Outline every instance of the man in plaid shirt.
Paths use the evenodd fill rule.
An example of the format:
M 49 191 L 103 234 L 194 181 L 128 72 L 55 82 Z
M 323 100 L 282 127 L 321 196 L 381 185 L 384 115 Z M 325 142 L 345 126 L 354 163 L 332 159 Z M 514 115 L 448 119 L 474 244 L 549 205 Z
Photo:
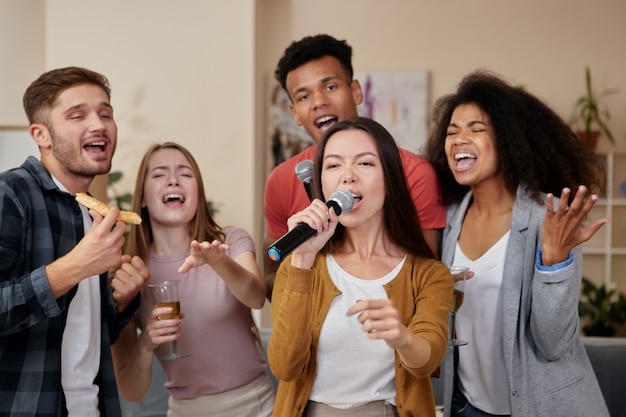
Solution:
M 77 204 L 73 196 L 78 192 L 86 192 L 95 175 L 109 173 L 117 139 L 117 127 L 113 117 L 108 80 L 102 75 L 83 68 L 69 67 L 50 71 L 42 75 L 27 88 L 24 97 L 24 106 L 30 125 L 30 134 L 40 149 L 40 160 L 31 156 L 19 167 L 0 174 L 0 416 L 121 416 L 110 350 L 111 345 L 138 305 L 138 292 L 145 282 L 122 282 L 117 278 L 107 283 L 107 272 L 130 260 L 122 257 L 125 223 L 117 222 L 118 208 L 112 208 L 106 218 Z

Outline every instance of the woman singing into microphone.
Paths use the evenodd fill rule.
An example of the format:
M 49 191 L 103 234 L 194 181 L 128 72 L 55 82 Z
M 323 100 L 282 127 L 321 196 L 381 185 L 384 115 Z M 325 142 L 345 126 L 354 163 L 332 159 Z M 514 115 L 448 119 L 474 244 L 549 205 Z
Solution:
M 450 307 L 453 282 L 447 268 L 436 259 L 423 237 L 417 214 L 407 187 L 397 146 L 392 137 L 383 127 L 371 119 L 357 118 L 335 124 L 327 131 L 317 148 L 314 165 L 313 192 L 316 199 L 305 209 L 289 218 L 289 229 L 303 222 L 318 232 L 299 246 L 281 263 L 276 278 L 272 302 L 272 331 L 268 355 L 271 369 L 279 380 L 274 416 L 434 416 L 435 407 L 430 375 L 441 363 L 447 343 L 446 317 Z M 338 190 L 348 190 L 355 198 L 353 210 L 339 216 L 322 201 Z

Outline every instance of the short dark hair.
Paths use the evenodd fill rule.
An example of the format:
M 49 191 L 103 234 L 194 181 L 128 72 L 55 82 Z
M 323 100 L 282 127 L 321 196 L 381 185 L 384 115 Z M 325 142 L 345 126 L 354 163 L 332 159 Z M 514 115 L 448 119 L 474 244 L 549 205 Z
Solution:
M 49 71 L 43 74 L 33 82 L 26 90 L 23 97 L 23 105 L 30 124 L 37 123 L 44 123 L 48 112 L 53 106 L 60 94 L 67 89 L 80 84 L 92 84 L 101 88 L 106 93 L 109 100 L 111 92 L 108 79 L 103 75 L 85 68 L 77 67 L 67 67 Z
M 305 37 L 298 41 L 294 41 L 286 49 L 283 55 L 279 61 L 275 73 L 275 78 L 286 92 L 286 79 L 289 72 L 311 61 L 327 56 L 335 57 L 339 61 L 346 72 L 350 82 L 353 78 L 352 55 L 352 47 L 344 40 L 339 40 L 327 34 L 317 34 L 319 35 Z
M 384 225 L 389 236 L 395 243 L 417 256 L 428 258 L 436 258 L 424 238 L 418 215 L 409 190 L 404 172 L 403 165 L 397 144 L 391 134 L 379 123 L 369 118 L 357 117 L 336 123 L 326 131 L 317 147 L 314 164 L 314 193 L 317 198 L 323 199 L 321 183 L 321 177 L 325 147 L 329 139 L 337 132 L 349 130 L 361 130 L 367 133 L 375 142 L 379 155 L 383 171 L 386 196 L 383 207 Z M 337 242 L 343 239 L 345 229 L 340 223 L 333 236 L 326 245 L 324 250 L 329 250 L 333 242 Z

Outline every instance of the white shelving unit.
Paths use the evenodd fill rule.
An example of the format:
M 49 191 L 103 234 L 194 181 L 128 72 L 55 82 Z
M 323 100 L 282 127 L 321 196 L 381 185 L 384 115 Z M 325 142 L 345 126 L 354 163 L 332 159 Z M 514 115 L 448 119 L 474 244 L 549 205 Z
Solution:
M 609 288 L 614 286 L 621 292 L 626 292 L 626 152 L 609 152 L 602 155 L 606 157 L 607 174 L 606 195 L 599 200 L 591 213 L 589 222 L 607 216 L 613 220 L 601 228 L 590 241 L 583 244 L 583 275 L 598 284 L 605 283 Z

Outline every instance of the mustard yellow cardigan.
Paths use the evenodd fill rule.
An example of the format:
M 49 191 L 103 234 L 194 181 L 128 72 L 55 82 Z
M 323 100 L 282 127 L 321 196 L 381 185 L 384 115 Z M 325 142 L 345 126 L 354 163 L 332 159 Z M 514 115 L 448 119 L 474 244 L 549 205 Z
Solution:
M 318 254 L 312 269 L 305 270 L 291 266 L 290 256 L 283 261 L 276 275 L 271 304 L 272 330 L 268 348 L 268 359 L 272 372 L 279 380 L 279 384 L 273 416 L 284 417 L 301 417 L 310 395 L 316 374 L 318 340 L 322 326 L 332 301 L 340 292 L 332 282 L 328 273 L 325 254 Z M 384 286 L 389 298 L 399 313 L 402 321 L 412 333 L 421 336 L 431 344 L 432 355 L 428 363 L 419 369 L 409 368 L 403 364 L 396 352 L 395 357 L 396 370 L 395 379 L 397 408 L 401 417 L 420 417 L 435 416 L 434 396 L 430 376 L 443 359 L 447 343 L 447 315 L 451 305 L 453 282 L 447 267 L 436 260 L 419 258 L 409 254 L 397 277 Z

